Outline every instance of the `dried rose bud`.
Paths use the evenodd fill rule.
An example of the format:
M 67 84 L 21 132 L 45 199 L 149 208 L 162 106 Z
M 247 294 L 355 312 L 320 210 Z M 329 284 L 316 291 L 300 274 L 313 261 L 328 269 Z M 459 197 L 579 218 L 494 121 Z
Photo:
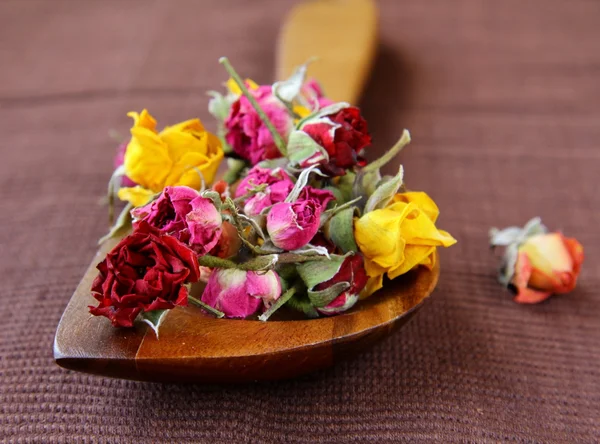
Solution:
M 335 315 L 350 309 L 358 300 L 360 293 L 367 283 L 368 278 L 364 266 L 363 256 L 358 254 L 345 258 L 339 270 L 333 278 L 316 286 L 314 291 L 322 291 L 340 282 L 346 282 L 351 286 L 345 290 L 326 306 L 317 308 L 320 313 L 326 315 Z
M 239 183 L 235 193 L 236 198 L 242 197 L 248 193 L 254 188 L 260 185 L 267 184 L 266 189 L 248 198 L 244 204 L 244 213 L 249 216 L 254 216 L 259 214 L 264 209 L 274 204 L 285 200 L 294 185 L 286 172 L 282 169 L 269 169 L 256 166 L 252 168 L 245 178 Z
M 301 126 L 300 131 L 308 135 L 321 147 L 327 152 L 327 159 L 322 152 L 317 151 L 299 162 L 299 166 L 304 168 L 318 163 L 321 171 L 331 176 L 338 176 L 345 175 L 346 170 L 358 165 L 362 165 L 366 163 L 361 155 L 364 148 L 370 145 L 371 137 L 368 132 L 367 123 L 360 113 L 359 108 L 347 106 L 330 114 L 319 117 L 313 121 L 309 120 Z
M 536 218 L 531 220 L 523 229 L 512 227 L 500 231 L 495 229 L 491 231 L 491 246 L 507 246 L 500 276 L 500 281 L 517 293 L 513 300 L 518 303 L 532 304 L 540 302 L 548 298 L 552 294 L 563 294 L 572 291 L 575 287 L 584 257 L 582 245 L 575 238 L 566 238 L 559 232 L 548 233 L 546 228 L 542 225 L 540 220 Z
M 307 200 L 298 200 L 292 203 L 286 202 L 281 202 L 274 205 L 270 210 L 267 216 L 267 230 L 274 245 L 288 251 L 295 250 L 307 244 L 315 235 L 319 228 L 321 210 L 321 206 L 313 199 Z
M 583 259 L 583 248 L 579 242 L 572 238 L 566 238 L 560 233 L 541 234 L 529 238 L 519 248 L 517 261 L 515 267 L 515 273 L 512 284 L 517 291 L 514 301 L 521 303 L 536 303 L 545 300 L 553 293 L 558 294 L 568 293 L 575 288 Z
M 222 220 L 221 216 L 210 199 L 202 197 L 197 191 L 185 186 L 177 186 L 175 187 L 166 187 L 158 198 L 149 204 L 132 210 L 132 214 L 135 220 L 134 228 L 142 221 L 157 229 L 163 234 L 170 234 L 191 247 L 199 254 L 205 254 L 217 245 L 221 232 Z
M 227 318 L 244 318 L 254 314 L 262 307 L 268 307 L 280 297 L 282 288 L 279 276 L 271 270 L 265 273 L 260 273 L 235 269 L 213 269 L 201 299 L 206 304 L 224 313 Z
M 224 122 L 226 131 L 225 138 L 227 142 L 238 155 L 250 161 L 253 166 L 262 160 L 282 157 L 269 130 L 249 101 L 245 96 L 240 96 L 231 106 L 229 114 Z M 271 121 L 282 138 L 286 139 L 293 126 L 293 119 L 284 104 L 272 94 L 272 87 L 268 85 L 249 90 L 266 115 Z

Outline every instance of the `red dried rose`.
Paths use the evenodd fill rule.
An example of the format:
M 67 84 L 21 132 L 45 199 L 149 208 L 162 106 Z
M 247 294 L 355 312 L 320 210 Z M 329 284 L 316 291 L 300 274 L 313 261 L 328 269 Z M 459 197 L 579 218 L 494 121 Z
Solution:
M 92 294 L 99 302 L 98 307 L 90 306 L 90 313 L 97 316 L 105 316 L 117 327 L 131 327 L 135 318 L 142 312 L 160 309 L 170 309 L 177 305 L 182 306 L 187 305 L 188 291 L 184 284 L 199 281 L 199 265 L 195 252 L 172 236 L 162 234 L 145 222 L 140 222 L 135 231 L 120 242 L 97 266 L 99 273 L 92 285 Z
M 361 156 L 361 151 L 371 143 L 371 137 L 368 133 L 367 123 L 360 113 L 359 109 L 355 107 L 346 107 L 335 113 L 325 116 L 331 123 L 324 122 L 320 119 L 314 123 L 307 122 L 301 129 L 326 150 L 330 160 L 320 166 L 321 171 L 332 176 L 345 175 L 345 170 L 351 168 L 355 165 L 365 165 L 365 161 Z M 307 165 L 301 165 L 306 166 L 312 162 L 309 160 Z
M 328 281 L 318 284 L 315 288 L 316 291 L 321 291 L 326 289 L 339 282 L 347 282 L 350 286 L 327 305 L 316 309 L 321 313 L 325 315 L 335 315 L 350 309 L 358 300 L 360 293 L 367 283 L 368 277 L 365 270 L 363 257 L 359 253 L 346 258 L 335 276 Z

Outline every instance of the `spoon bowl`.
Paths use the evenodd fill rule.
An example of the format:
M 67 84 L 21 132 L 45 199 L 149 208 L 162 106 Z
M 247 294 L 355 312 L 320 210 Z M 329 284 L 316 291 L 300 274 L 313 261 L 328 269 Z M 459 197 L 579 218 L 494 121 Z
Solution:
M 145 323 L 138 322 L 130 329 L 114 328 L 106 318 L 90 316 L 87 306 L 96 303 L 89 290 L 96 273 L 95 265 L 115 243 L 107 242 L 101 249 L 76 290 L 59 323 L 54 344 L 54 356 L 57 364 L 68 369 L 105 376 L 147 381 L 176 382 L 242 382 L 291 378 L 330 366 L 365 349 L 403 325 L 413 316 L 436 286 L 439 274 L 439 263 L 431 270 L 421 267 L 392 281 L 386 282 L 384 288 L 365 300 L 359 301 L 353 309 L 341 315 L 316 319 L 267 321 L 216 319 L 197 307 L 178 307 L 170 311 L 161 325 L 159 338 Z

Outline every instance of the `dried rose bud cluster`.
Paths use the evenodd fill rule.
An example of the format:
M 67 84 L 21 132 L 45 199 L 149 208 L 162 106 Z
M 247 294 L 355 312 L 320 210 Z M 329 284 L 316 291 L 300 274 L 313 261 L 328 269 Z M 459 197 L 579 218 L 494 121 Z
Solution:
M 117 234 L 131 222 L 132 233 L 125 237 L 98 266 L 99 273 L 91 290 L 100 305 L 90 308 L 91 313 L 108 317 L 115 326 L 132 326 L 138 314 L 156 330 L 168 309 L 192 303 L 217 316 L 231 318 L 257 317 L 264 321 L 283 306 L 300 311 L 311 317 L 336 315 L 352 308 L 361 297 L 368 297 L 382 287 L 385 274 L 392 279 L 418 266 L 433 267 L 438 246 L 451 246 L 456 240 L 435 225 L 438 214 L 437 205 L 423 192 L 399 192 L 403 184 L 403 168 L 394 176 L 382 176 L 378 169 L 394 157 L 410 140 L 408 132 L 383 157 L 368 164 L 364 155 L 372 143 L 367 124 L 357 107 L 328 99 L 315 81 L 304 79 L 305 65 L 287 80 L 270 85 L 258 85 L 250 80 L 241 80 L 225 58 L 222 62 L 231 75 L 225 95 L 213 91 L 208 110 L 217 118 L 218 137 L 206 131 L 199 120 L 193 119 L 156 131 L 156 120 L 146 111 L 130 114 L 134 120 L 130 140 L 120 147 L 116 170 L 109 186 L 110 192 L 128 203 L 110 234 Z M 219 164 L 226 156 L 229 168 L 222 179 L 213 184 Z

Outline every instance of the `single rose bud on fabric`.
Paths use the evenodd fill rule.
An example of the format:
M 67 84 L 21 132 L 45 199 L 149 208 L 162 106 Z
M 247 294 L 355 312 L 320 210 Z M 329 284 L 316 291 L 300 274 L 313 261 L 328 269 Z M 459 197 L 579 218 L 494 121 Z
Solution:
M 280 297 L 282 289 L 279 276 L 273 271 L 262 272 L 246 271 L 235 269 L 214 269 L 202 294 L 202 301 L 208 305 L 224 313 L 227 318 L 245 318 L 256 313 L 262 308 L 268 307 Z
M 263 160 L 277 158 L 282 156 L 277 147 L 269 130 L 249 101 L 245 96 L 240 96 L 231 106 L 230 112 L 224 122 L 225 132 L 225 139 L 235 153 L 248 160 L 254 165 Z M 285 105 L 272 94 L 272 86 L 268 85 L 249 90 L 254 97 L 265 114 L 273 124 L 277 131 L 285 141 L 293 127 L 293 118 Z
M 200 276 L 198 260 L 195 252 L 174 237 L 162 233 L 145 222 L 140 222 L 132 234 L 122 239 L 120 243 L 108 253 L 104 260 L 97 265 L 99 273 L 92 285 L 92 295 L 99 303 L 98 307 L 90 306 L 90 314 L 108 317 L 115 327 L 131 327 L 136 317 L 142 312 L 164 309 L 187 305 L 188 290 L 185 284 L 197 282 Z
M 158 198 L 152 202 L 142 207 L 135 208 L 132 212 L 135 227 L 142 221 L 157 229 L 163 234 L 169 234 L 188 245 L 199 254 L 205 254 L 215 247 L 221 235 L 222 217 L 211 200 L 203 197 L 196 191 L 188 187 L 182 186 L 166 187 Z
M 348 106 L 329 114 L 320 116 L 312 121 L 310 119 L 301 126 L 300 131 L 307 134 L 321 147 L 325 149 L 327 157 L 317 151 L 299 162 L 299 166 L 304 168 L 319 163 L 319 169 L 330 176 L 340 176 L 345 175 L 346 171 L 356 165 L 363 166 L 367 163 L 362 156 L 362 151 L 371 144 L 371 137 L 368 132 L 367 123 L 360 113 L 359 108 Z
M 276 203 L 284 201 L 290 192 L 294 185 L 289 176 L 283 169 L 278 168 L 273 170 L 254 166 L 236 188 L 235 197 L 239 198 L 247 194 L 254 188 L 260 185 L 266 184 L 267 186 L 264 190 L 253 195 L 246 199 L 244 203 L 244 213 L 248 216 L 254 216 L 260 214 L 262 210 Z
M 346 282 L 351 286 L 335 298 L 335 299 L 325 306 L 317 308 L 320 313 L 326 315 L 335 315 L 343 312 L 351 308 L 358 301 L 360 292 L 363 290 L 368 280 L 362 255 L 356 254 L 352 256 L 349 256 L 345 259 L 336 275 L 331 279 L 316 286 L 314 291 L 322 291 L 340 282 Z
M 273 244 L 278 247 L 288 251 L 295 250 L 307 244 L 315 235 L 319 228 L 321 210 L 321 206 L 313 199 L 307 200 L 298 200 L 292 203 L 286 202 L 281 202 L 274 205 L 269 211 L 267 218 L 267 230 Z
M 500 281 L 516 293 L 514 301 L 518 303 L 529 304 L 537 303 L 547 299 L 553 294 L 563 294 L 572 291 L 575 287 L 584 257 L 582 245 L 575 238 L 566 238 L 559 232 L 548 233 L 546 227 L 542 225 L 538 217 L 528 222 L 524 228 L 512 227 L 502 230 L 491 229 L 491 246 L 506 246 L 503 265 L 500 276 Z
M 117 147 L 117 151 L 114 160 L 114 167 L 115 169 L 119 167 L 124 164 L 125 153 L 129 142 L 123 142 Z M 127 176 L 125 175 L 121 177 L 121 181 L 120 186 L 125 187 L 134 187 L 138 185 Z

